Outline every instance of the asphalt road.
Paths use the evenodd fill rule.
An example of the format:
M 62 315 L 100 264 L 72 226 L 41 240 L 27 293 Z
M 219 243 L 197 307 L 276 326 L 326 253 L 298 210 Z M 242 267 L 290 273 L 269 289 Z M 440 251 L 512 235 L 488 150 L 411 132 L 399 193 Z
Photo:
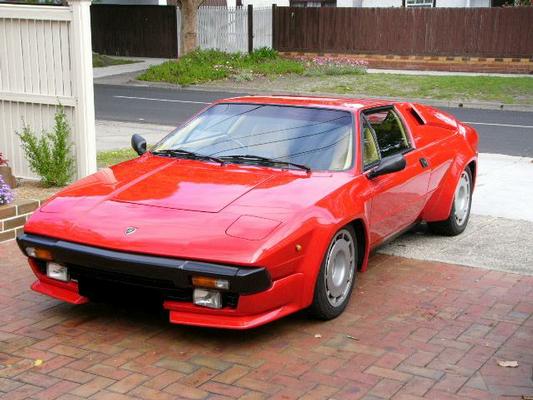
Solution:
M 216 99 L 242 95 L 242 93 L 231 93 L 132 86 L 117 86 L 96 84 L 95 89 L 95 98 L 96 118 L 104 120 L 138 122 L 166 125 L 176 125 L 181 123 Z M 533 113 L 507 111 L 458 108 L 441 108 L 459 119 L 470 124 L 476 128 L 480 136 L 479 151 L 485 153 L 489 153 L 533 157 Z

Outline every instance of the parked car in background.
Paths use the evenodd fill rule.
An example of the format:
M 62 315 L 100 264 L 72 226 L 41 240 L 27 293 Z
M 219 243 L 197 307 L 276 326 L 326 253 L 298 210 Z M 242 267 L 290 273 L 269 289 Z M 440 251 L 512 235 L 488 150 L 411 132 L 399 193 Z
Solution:
M 135 134 L 131 142 L 140 157 L 100 171 L 71 185 L 43 205 L 28 221 L 18 242 L 37 278 L 32 287 L 35 291 L 75 304 L 116 295 L 125 299 L 155 299 L 169 314 L 171 323 L 238 329 L 252 328 L 308 307 L 317 318 L 332 319 L 341 314 L 349 302 L 358 273 L 366 270 L 370 250 L 424 220 L 435 233 L 458 236 L 467 226 L 477 167 L 477 132 L 450 115 L 433 108 L 413 103 L 339 98 L 278 96 L 248 96 L 217 101 L 147 151 L 143 138 Z

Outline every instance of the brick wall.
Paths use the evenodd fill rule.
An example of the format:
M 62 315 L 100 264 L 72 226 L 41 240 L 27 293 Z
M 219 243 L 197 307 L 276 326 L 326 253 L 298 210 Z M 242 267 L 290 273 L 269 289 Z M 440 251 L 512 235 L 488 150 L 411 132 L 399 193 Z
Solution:
M 0 206 L 0 243 L 3 242 L 14 239 L 18 234 L 22 232 L 23 227 L 27 219 L 40 205 L 41 201 L 37 200 L 23 200 L 21 201 L 17 201 L 11 204 Z

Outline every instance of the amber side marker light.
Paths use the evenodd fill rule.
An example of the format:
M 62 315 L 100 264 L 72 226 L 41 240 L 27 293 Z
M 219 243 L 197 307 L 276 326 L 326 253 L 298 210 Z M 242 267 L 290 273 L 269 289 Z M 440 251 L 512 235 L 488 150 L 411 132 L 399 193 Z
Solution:
M 194 287 L 199 287 L 228 290 L 230 285 L 228 280 L 209 277 L 200 276 L 192 277 L 192 283 Z
M 53 260 L 53 256 L 50 250 L 44 249 L 31 247 L 27 247 L 25 250 L 27 255 L 30 257 L 38 259 L 47 261 L 51 261 Z

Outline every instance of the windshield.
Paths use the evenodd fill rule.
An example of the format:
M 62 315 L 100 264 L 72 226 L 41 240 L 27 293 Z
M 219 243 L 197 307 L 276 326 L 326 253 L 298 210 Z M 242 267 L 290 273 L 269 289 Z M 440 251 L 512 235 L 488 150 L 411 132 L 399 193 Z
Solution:
M 315 170 L 346 170 L 352 165 L 353 151 L 353 142 L 352 117 L 349 112 L 325 109 L 257 104 L 217 104 L 203 112 L 184 126 L 177 129 L 169 135 L 153 148 L 151 152 L 157 152 L 180 149 L 199 154 L 223 159 L 232 156 L 248 156 L 261 157 L 282 162 L 301 164 Z

